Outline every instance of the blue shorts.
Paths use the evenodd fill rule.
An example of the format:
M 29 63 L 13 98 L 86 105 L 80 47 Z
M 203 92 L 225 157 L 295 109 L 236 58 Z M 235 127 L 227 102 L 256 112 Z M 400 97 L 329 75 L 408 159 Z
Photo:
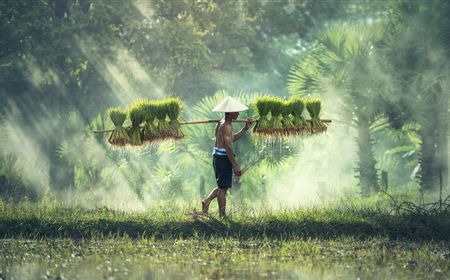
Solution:
M 220 155 L 214 154 L 213 157 L 213 164 L 217 186 L 222 189 L 227 188 L 231 188 L 232 186 L 232 174 L 233 176 L 232 164 L 227 155 Z

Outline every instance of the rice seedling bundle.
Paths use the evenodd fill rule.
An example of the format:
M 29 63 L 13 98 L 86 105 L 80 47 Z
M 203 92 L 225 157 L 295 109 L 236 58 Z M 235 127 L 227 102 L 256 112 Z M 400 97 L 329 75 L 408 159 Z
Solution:
M 142 136 L 143 141 L 150 141 L 148 142 L 154 141 L 157 137 L 157 128 L 155 124 L 156 114 L 156 109 L 155 104 L 154 102 L 149 100 L 145 100 L 142 105 L 142 107 L 145 113 L 144 112 L 145 118 L 144 117 L 145 124 L 143 130 Z
M 282 123 L 284 134 L 289 135 L 296 131 L 294 126 L 293 119 L 293 118 L 291 114 L 291 110 L 289 102 L 285 101 L 283 102 L 282 115 Z
M 284 101 L 280 98 L 276 97 L 271 97 L 268 96 L 264 97 L 260 97 L 256 98 L 255 105 L 259 116 L 258 121 L 254 129 L 254 132 L 267 136 L 276 135 L 282 135 L 286 134 L 286 130 L 284 126 L 283 121 L 284 116 L 286 116 L 286 120 L 288 127 L 291 122 L 289 116 L 289 112 L 285 112 L 285 105 Z
M 131 140 L 126 130 L 123 126 L 123 124 L 127 116 L 127 113 L 122 111 L 118 108 L 111 108 L 107 110 L 107 115 L 109 116 L 115 127 L 110 136 L 108 139 L 108 142 L 113 145 L 122 146 L 131 142 Z
M 282 99 L 277 97 L 271 97 L 269 100 L 269 104 L 271 116 L 270 121 L 270 127 L 273 135 L 274 134 L 283 134 L 283 125 L 281 119 L 282 114 L 284 106 L 284 103 Z
M 138 101 L 130 106 L 128 109 L 131 122 L 131 126 L 128 131 L 128 133 L 131 139 L 130 144 L 135 146 L 142 145 L 142 136 L 141 129 L 140 125 L 144 122 L 146 116 L 146 112 L 144 109 L 144 105 L 143 101 Z
M 321 103 L 319 99 L 308 99 L 306 103 L 306 107 L 308 111 L 311 118 L 311 123 L 310 132 L 313 133 L 317 133 L 325 131 L 328 127 L 320 120 L 319 116 L 321 108 Z
M 179 121 L 180 113 L 182 109 L 182 102 L 180 99 L 176 98 L 170 98 L 166 100 L 167 115 L 170 120 L 169 122 L 169 126 L 168 130 L 169 134 L 168 136 L 175 139 L 179 139 L 183 137 L 183 135 L 181 131 L 181 126 Z
M 262 134 L 268 133 L 269 131 L 270 126 L 269 118 L 270 110 L 269 103 L 270 97 L 258 97 L 255 102 L 255 106 L 258 112 L 259 118 L 258 116 L 258 121 L 255 126 L 254 128 L 254 132 Z
M 155 104 L 155 113 L 157 121 L 157 125 L 156 130 L 157 134 L 157 138 L 161 139 L 165 139 L 169 137 L 170 137 L 170 129 L 169 124 L 167 121 L 167 114 L 168 110 L 167 107 L 168 103 L 166 98 L 165 100 L 156 101 Z
M 291 97 L 287 102 L 288 110 L 289 110 L 292 117 L 293 132 L 298 133 L 296 134 L 301 133 L 304 129 L 308 127 L 308 123 L 302 114 L 304 110 L 305 105 L 303 100 L 297 97 Z
M 131 123 L 130 127 L 124 129 L 123 124 L 127 117 L 127 113 L 117 108 L 111 108 L 106 112 L 116 127 L 111 130 L 105 130 L 100 132 L 113 131 L 108 140 L 112 145 L 123 146 L 127 144 L 138 146 L 143 144 L 143 142 L 151 142 L 168 139 L 168 138 L 179 139 L 184 136 L 181 130 L 180 115 L 183 105 L 182 101 L 177 98 L 169 98 L 162 100 L 141 100 L 130 105 L 127 110 Z M 327 128 L 324 121 L 320 120 L 319 116 L 321 108 L 321 103 L 319 99 L 313 99 L 303 100 L 297 97 L 292 97 L 286 101 L 278 97 L 257 97 L 254 103 L 258 113 L 259 117 L 253 132 L 272 138 L 269 136 L 286 136 L 299 134 L 306 130 L 311 133 L 317 133 L 325 131 Z M 302 116 L 305 106 L 311 117 L 310 123 Z M 208 120 L 206 121 L 194 121 L 186 122 L 183 124 L 208 123 L 217 122 L 214 120 Z

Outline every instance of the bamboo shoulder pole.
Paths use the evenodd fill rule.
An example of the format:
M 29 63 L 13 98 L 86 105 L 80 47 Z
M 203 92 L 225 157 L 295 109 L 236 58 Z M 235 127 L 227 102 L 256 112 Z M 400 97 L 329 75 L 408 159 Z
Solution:
M 217 123 L 221 120 L 197 120 L 193 121 L 190 121 L 180 122 L 180 124 L 195 124 L 212 123 Z M 245 119 L 238 119 L 233 121 L 234 122 L 239 122 L 243 123 L 248 121 Z M 333 122 L 329 119 L 321 119 L 321 121 L 326 123 L 330 123 Z M 257 122 L 257 120 L 255 119 L 249 119 L 253 122 Z M 311 122 L 311 120 L 306 120 L 309 122 Z
M 103 130 L 94 130 L 93 133 L 102 133 L 111 132 L 115 130 L 113 129 L 105 129 Z
M 180 122 L 180 124 L 195 124 L 212 123 L 217 123 L 221 120 L 197 120 L 193 121 L 190 121 Z M 248 120 L 244 119 L 237 119 L 232 122 L 245 122 Z M 255 122 L 258 120 L 253 119 L 249 119 L 253 122 Z
M 196 124 L 217 123 L 220 121 L 220 120 L 221 119 L 217 119 L 213 120 L 198 120 L 181 122 L 179 123 L 183 125 Z M 111 132 L 115 129 L 105 129 L 103 130 L 98 130 L 92 131 L 95 133 L 102 133 Z M 245 119 L 238 119 L 233 121 L 234 122 L 238 122 L 243 123 L 248 121 Z M 333 121 L 329 119 L 321 119 L 321 121 L 326 123 L 330 123 Z M 249 119 L 253 122 L 257 122 L 257 120 L 253 119 Z M 306 120 L 309 122 L 311 122 L 311 120 Z

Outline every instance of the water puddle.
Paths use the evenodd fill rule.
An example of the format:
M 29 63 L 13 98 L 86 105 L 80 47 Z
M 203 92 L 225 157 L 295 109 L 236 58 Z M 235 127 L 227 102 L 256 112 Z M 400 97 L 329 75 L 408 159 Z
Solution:
M 382 240 L 377 248 L 375 241 L 326 241 L 244 242 L 236 240 L 208 241 L 196 240 L 182 241 L 184 240 L 164 241 L 110 239 L 106 240 L 82 240 L 76 241 L 70 240 L 0 240 L 0 263 L 1 279 L 420 279 L 427 278 L 444 279 L 450 277 L 450 255 L 446 244 L 430 244 L 410 246 L 406 244 L 393 244 Z

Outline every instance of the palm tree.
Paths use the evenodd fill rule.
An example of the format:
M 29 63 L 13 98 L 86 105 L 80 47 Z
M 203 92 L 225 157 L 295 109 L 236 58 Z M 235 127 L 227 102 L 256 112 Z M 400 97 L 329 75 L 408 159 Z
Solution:
M 176 161 L 180 166 L 182 170 L 189 170 L 189 174 L 200 176 L 207 174 L 207 170 L 211 170 L 211 154 L 214 143 L 214 136 L 215 124 L 205 124 L 203 125 L 190 125 L 183 128 L 185 136 L 184 140 L 178 143 L 174 152 L 176 156 Z M 233 147 L 238 160 L 242 168 L 252 165 L 256 168 L 267 165 L 275 168 L 297 153 L 298 149 L 285 139 L 269 140 L 260 139 L 247 133 L 240 139 L 238 144 Z M 200 100 L 193 108 L 187 111 L 190 119 L 221 119 L 223 116 L 210 110 L 223 99 L 228 93 L 222 90 L 210 96 L 207 96 Z M 248 94 L 240 92 L 233 95 L 251 109 L 242 113 L 239 118 L 255 117 L 254 109 L 252 104 L 255 97 L 262 93 Z M 238 177 L 235 182 L 234 191 L 238 190 L 242 179 Z
M 445 187 L 448 183 L 448 145 L 449 95 L 447 91 L 448 83 L 446 78 L 450 69 L 448 61 L 450 57 L 450 20 L 448 16 L 450 12 L 450 4 L 446 1 L 402 1 L 393 1 L 388 5 L 389 17 L 385 23 L 386 29 L 385 40 L 382 45 L 383 51 L 387 58 L 393 79 L 393 88 L 396 93 L 396 98 L 386 98 L 386 115 L 395 129 L 403 128 L 405 124 L 415 127 L 421 140 L 419 164 L 420 168 L 419 177 L 422 190 L 436 190 L 441 186 Z
M 309 95 L 321 95 L 332 87 L 340 93 L 341 105 L 344 111 L 351 113 L 350 123 L 352 127 L 356 129 L 357 133 L 358 156 L 359 160 L 357 169 L 362 194 L 367 195 L 378 190 L 376 163 L 373 151 L 373 141 L 371 137 L 371 127 L 379 117 L 379 109 L 377 108 L 379 91 L 382 87 L 380 78 L 373 76 L 377 71 L 376 55 L 374 44 L 378 31 L 377 26 L 352 25 L 344 23 L 326 27 L 323 31 L 318 33 L 317 38 L 318 42 L 305 57 L 292 67 L 288 82 L 288 89 L 291 94 L 303 97 Z

